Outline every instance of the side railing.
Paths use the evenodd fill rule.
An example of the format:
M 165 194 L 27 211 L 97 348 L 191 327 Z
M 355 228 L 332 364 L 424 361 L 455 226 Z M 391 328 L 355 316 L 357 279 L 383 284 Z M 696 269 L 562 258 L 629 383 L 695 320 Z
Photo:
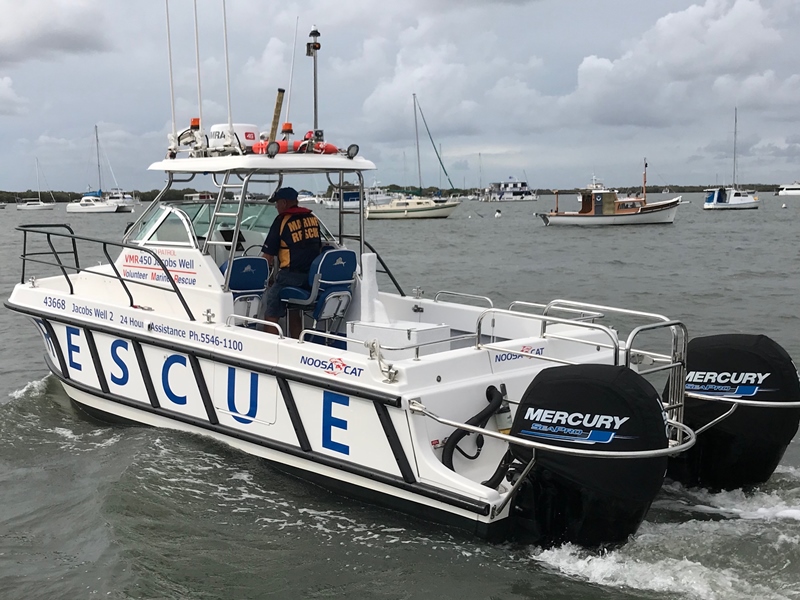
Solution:
M 165 290 L 163 285 L 123 277 L 109 253 L 109 247 L 124 249 L 147 254 L 160 269 L 169 285 L 166 289 L 177 297 L 190 321 L 196 320 L 186 300 L 171 275 L 168 269 L 156 252 L 146 247 L 132 244 L 102 240 L 76 235 L 68 224 L 29 224 L 15 228 L 23 233 L 23 251 L 20 257 L 23 263 L 21 283 L 25 283 L 28 272 L 27 263 L 34 263 L 58 268 L 68 284 L 70 296 L 75 294 L 75 286 L 69 272 L 73 272 L 73 276 L 83 271 L 94 275 L 116 280 L 124 291 L 131 307 L 137 307 L 131 285 L 148 287 Z M 98 247 L 108 262 L 113 274 L 93 269 L 81 268 L 78 247 L 78 241 Z M 43 237 L 49 250 L 43 251 L 29 250 L 29 243 L 37 236 Z M 54 239 L 69 240 L 70 250 L 58 250 L 54 244 Z M 74 264 L 68 264 L 62 260 L 62 255 L 72 255 Z M 50 261 L 39 257 L 51 256 Z M 65 229 L 68 233 L 61 231 L 52 231 L 56 229 Z M 35 286 L 35 277 L 30 280 Z

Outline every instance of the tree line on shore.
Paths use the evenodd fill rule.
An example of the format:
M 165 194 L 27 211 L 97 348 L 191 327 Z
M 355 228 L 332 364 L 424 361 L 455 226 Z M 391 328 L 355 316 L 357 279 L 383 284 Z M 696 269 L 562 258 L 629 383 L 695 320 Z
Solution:
M 659 193 L 666 189 L 671 193 L 686 193 L 701 192 L 711 187 L 720 187 L 720 185 L 693 186 L 667 185 L 665 186 L 647 186 L 647 194 L 654 194 Z M 427 187 L 422 190 L 421 194 L 427 196 L 442 196 L 459 195 L 463 196 L 479 193 L 480 190 L 471 189 L 443 189 L 436 187 Z M 7 203 L 12 204 L 19 200 L 39 197 L 39 193 L 32 190 L 21 192 L 0 191 L 0 203 Z M 51 194 L 56 203 L 64 203 L 81 198 L 81 193 L 61 191 L 41 193 L 42 200 L 49 201 Z M 175 201 L 182 200 L 186 194 L 206 193 L 217 194 L 213 191 L 199 190 L 191 188 L 171 189 L 166 192 L 164 200 L 169 201 Z M 753 190 L 757 192 L 775 192 L 779 186 L 774 184 L 744 184 L 736 186 L 740 189 Z M 143 203 L 149 203 L 159 194 L 160 190 L 155 189 L 147 191 L 135 191 L 131 193 Z M 420 194 L 420 190 L 416 188 L 392 184 L 384 187 L 387 191 Z M 621 194 L 641 192 L 641 186 L 628 186 L 615 188 Z M 557 190 L 559 194 L 576 193 L 585 188 L 565 188 Z M 539 188 L 534 190 L 540 194 L 551 194 L 556 190 L 547 188 Z M 330 196 L 332 189 L 330 185 L 325 195 Z M 232 198 L 234 194 L 230 193 L 225 194 Z

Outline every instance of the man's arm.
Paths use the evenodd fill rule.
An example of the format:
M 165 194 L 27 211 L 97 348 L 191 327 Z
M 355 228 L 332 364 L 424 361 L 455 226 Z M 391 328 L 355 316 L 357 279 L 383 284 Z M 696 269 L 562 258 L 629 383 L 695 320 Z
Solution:
M 269 254 L 263 251 L 260 256 L 266 259 L 269 265 L 268 286 L 271 286 L 274 281 L 277 274 L 277 270 L 275 267 L 276 263 L 275 256 Z

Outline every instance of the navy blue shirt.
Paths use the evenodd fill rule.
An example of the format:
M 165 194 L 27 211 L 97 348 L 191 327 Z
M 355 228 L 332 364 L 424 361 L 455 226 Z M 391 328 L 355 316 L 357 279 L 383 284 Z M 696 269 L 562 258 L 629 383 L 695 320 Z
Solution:
M 302 272 L 307 273 L 313 260 L 319 255 L 321 248 L 320 225 L 316 216 L 308 208 L 295 206 L 278 215 L 273 222 L 262 249 L 263 253 L 278 257 L 280 268 L 293 272 Z

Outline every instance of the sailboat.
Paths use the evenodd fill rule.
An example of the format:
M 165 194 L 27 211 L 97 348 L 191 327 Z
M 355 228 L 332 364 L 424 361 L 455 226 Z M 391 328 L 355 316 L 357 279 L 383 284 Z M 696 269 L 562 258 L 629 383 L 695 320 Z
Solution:
M 449 199 L 438 199 L 422 196 L 421 164 L 420 155 L 417 116 L 417 111 L 422 116 L 423 122 L 427 128 L 424 117 L 417 101 L 416 94 L 412 94 L 415 110 L 414 115 L 419 186 L 419 196 L 398 197 L 385 204 L 368 203 L 365 210 L 367 220 L 439 218 L 446 218 L 460 205 L 460 201 Z M 434 150 L 446 177 L 450 180 L 434 143 Z M 451 187 L 455 187 L 450 182 Z
M 17 210 L 53 210 L 55 206 L 55 199 L 50 191 L 51 201 L 47 202 L 43 201 L 41 197 L 40 170 L 38 158 L 35 159 L 37 180 L 37 198 L 30 198 L 18 199 L 16 204 Z
M 704 190 L 706 195 L 703 207 L 704 210 L 736 210 L 757 209 L 759 205 L 758 197 L 754 195 L 754 191 L 741 190 L 737 188 L 737 163 L 736 159 L 737 145 L 738 115 L 735 107 L 734 116 L 733 170 L 732 186 L 728 187 L 717 187 Z
M 99 140 L 97 127 L 95 124 L 95 134 L 97 161 L 98 179 L 98 189 L 95 191 L 88 191 L 83 194 L 82 197 L 71 202 L 66 206 L 66 211 L 72 213 L 109 213 L 118 212 L 118 205 L 109 201 L 103 196 L 102 187 L 102 181 L 100 165 Z

